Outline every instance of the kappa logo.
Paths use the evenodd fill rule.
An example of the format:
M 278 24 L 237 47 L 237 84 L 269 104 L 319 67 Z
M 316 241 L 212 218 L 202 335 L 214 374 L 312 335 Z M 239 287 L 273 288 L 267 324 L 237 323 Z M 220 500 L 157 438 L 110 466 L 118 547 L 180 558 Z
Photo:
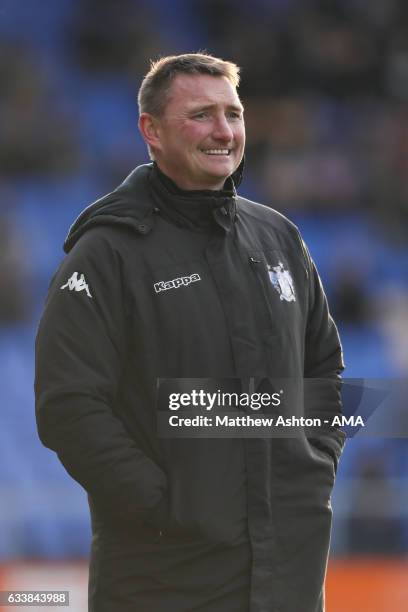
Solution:
M 74 272 L 65 285 L 61 286 L 61 290 L 62 290 L 68 287 L 70 291 L 86 291 L 89 298 L 92 298 L 88 285 L 86 282 L 84 274 L 78 276 L 79 272 Z
M 156 293 L 157 293 L 171 289 L 176 289 L 182 286 L 187 286 L 190 284 L 201 280 L 201 277 L 196 273 L 187 276 L 179 277 L 169 281 L 160 281 L 154 284 L 154 288 Z
M 289 302 L 296 301 L 293 279 L 289 271 L 284 269 L 284 264 L 280 261 L 277 266 L 267 266 L 270 279 L 273 286 L 279 294 L 281 300 L 285 300 Z

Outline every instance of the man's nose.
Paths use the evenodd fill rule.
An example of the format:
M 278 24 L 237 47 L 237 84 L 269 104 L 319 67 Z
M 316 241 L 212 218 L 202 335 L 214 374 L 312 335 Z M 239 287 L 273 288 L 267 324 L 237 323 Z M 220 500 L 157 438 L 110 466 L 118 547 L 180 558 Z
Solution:
M 224 115 L 220 115 L 216 120 L 214 127 L 214 130 L 213 134 L 214 138 L 228 142 L 232 141 L 233 137 L 233 132 L 229 123 L 228 118 Z

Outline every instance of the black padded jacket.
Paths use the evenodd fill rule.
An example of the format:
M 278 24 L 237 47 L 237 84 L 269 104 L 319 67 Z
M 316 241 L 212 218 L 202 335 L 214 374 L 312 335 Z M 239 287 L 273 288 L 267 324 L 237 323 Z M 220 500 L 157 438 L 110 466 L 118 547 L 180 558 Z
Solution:
M 51 283 L 36 342 L 36 411 L 39 434 L 44 444 L 55 451 L 68 472 L 89 494 L 93 534 L 89 589 L 89 609 L 95 612 L 191 612 L 323 612 L 324 604 L 323 588 L 328 554 L 331 522 L 330 495 L 345 436 L 336 427 L 328 427 L 317 436 L 303 432 L 301 436 L 167 439 L 157 436 L 156 403 L 157 379 L 252 379 L 260 389 L 268 379 L 324 381 L 307 404 L 307 415 L 328 419 L 342 412 L 338 384 L 343 365 L 338 333 L 330 316 L 319 276 L 296 227 L 277 211 L 237 196 L 231 179 L 223 192 L 182 192 L 151 163 L 137 168 L 116 190 L 87 208 L 73 225 L 65 243 L 66 255 Z

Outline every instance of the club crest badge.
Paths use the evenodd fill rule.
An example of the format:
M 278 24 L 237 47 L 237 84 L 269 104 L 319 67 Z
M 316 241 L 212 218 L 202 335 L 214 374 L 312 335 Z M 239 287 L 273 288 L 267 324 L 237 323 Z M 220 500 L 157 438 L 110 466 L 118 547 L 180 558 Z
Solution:
M 289 302 L 296 301 L 296 299 L 293 280 L 289 270 L 285 270 L 284 265 L 281 261 L 277 266 L 270 266 L 268 263 L 268 271 L 271 282 L 273 286 L 280 296 L 280 300 L 284 300 Z

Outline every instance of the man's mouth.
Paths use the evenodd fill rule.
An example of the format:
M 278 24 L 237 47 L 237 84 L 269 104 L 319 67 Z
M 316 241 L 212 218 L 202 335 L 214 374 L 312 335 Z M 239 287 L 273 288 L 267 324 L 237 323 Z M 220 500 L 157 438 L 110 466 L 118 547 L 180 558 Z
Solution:
M 230 149 L 203 149 L 201 150 L 204 154 L 209 155 L 230 155 L 231 151 Z

